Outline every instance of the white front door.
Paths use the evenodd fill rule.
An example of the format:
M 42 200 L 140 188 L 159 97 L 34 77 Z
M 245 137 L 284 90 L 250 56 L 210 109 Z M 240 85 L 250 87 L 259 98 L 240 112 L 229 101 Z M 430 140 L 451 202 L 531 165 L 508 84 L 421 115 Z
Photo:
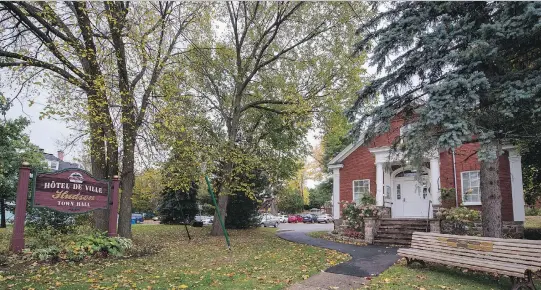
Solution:
M 394 179 L 394 192 L 392 210 L 392 217 L 413 217 L 426 218 L 428 213 L 429 199 L 427 192 L 423 192 L 423 187 L 412 177 L 403 177 Z

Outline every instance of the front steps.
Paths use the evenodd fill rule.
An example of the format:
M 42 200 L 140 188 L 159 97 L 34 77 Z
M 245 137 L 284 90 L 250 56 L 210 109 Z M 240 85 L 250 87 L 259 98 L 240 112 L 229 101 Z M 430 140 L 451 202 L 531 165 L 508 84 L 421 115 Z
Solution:
M 380 224 L 374 239 L 374 244 L 383 245 L 409 247 L 410 246 L 413 232 L 426 232 L 431 230 L 427 223 L 427 219 L 397 219 L 385 218 L 380 220 Z

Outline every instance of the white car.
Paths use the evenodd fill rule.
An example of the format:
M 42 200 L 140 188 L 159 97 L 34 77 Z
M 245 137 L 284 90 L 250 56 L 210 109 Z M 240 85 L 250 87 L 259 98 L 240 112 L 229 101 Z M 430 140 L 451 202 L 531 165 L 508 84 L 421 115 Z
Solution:
M 203 222 L 203 225 L 209 225 L 213 223 L 213 217 L 211 216 L 201 216 L 197 215 L 196 217 L 195 215 L 195 221 Z
M 280 218 L 273 215 L 268 214 L 261 216 L 261 222 L 260 224 L 264 227 L 270 227 L 272 226 L 276 228 L 280 223 Z
M 333 222 L 333 219 L 331 215 L 327 214 L 322 214 L 317 217 L 317 221 L 318 223 L 322 222 L 326 223 Z
M 288 216 L 286 215 L 280 215 L 279 217 L 280 223 L 287 223 L 288 221 Z

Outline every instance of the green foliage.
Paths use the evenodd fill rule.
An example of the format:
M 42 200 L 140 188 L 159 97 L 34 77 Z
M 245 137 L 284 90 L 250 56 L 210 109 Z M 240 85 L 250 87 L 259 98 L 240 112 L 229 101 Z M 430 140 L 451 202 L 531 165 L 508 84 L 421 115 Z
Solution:
M 50 209 L 44 208 L 33 208 L 29 206 L 27 209 L 26 221 L 26 225 L 37 232 L 50 228 L 58 232 L 63 234 L 67 233 L 72 232 L 75 225 L 75 219 L 74 215 L 69 214 L 55 211 Z
M 136 175 L 135 180 L 135 184 L 132 197 L 132 208 L 133 212 L 155 213 L 159 204 L 160 200 L 160 193 L 162 192 L 163 184 L 162 173 L 160 170 L 151 168 L 144 171 L 140 174 Z
M 311 208 L 320 208 L 326 204 L 324 203 L 331 201 L 332 195 L 332 179 L 328 179 L 320 183 L 314 188 L 309 190 L 309 203 Z
M 524 196 L 526 204 L 534 207 L 538 201 L 541 201 L 541 154 L 538 153 L 541 151 L 541 142 L 538 138 L 524 141 L 520 143 L 522 159 L 522 168 L 523 180 Z M 541 126 L 533 126 L 532 131 L 537 131 Z
M 472 209 L 465 207 L 454 207 L 449 209 L 444 208 L 440 208 L 436 214 L 437 217 L 446 220 L 462 222 L 470 222 L 479 221 L 481 218 L 480 211 Z
M 277 198 L 278 200 L 277 205 L 280 212 L 288 213 L 293 214 L 298 213 L 302 211 L 304 203 L 303 198 L 300 194 L 300 192 L 295 190 L 291 191 L 285 189 L 284 192 L 279 193 Z
M 441 188 L 440 191 L 440 202 L 445 206 L 451 206 L 456 204 L 456 192 L 455 188 Z
M 356 204 L 355 202 L 351 202 L 345 201 L 341 202 L 342 206 L 342 219 L 346 221 L 349 229 L 359 232 L 364 232 L 364 218 L 369 217 L 374 217 L 378 218 L 382 216 L 383 212 L 380 208 L 375 205 L 376 201 L 375 198 L 370 195 L 366 195 L 361 198 L 360 204 Z
M 239 191 L 230 195 L 228 201 L 227 214 L 225 220 L 225 224 L 226 228 L 231 229 L 244 229 L 257 227 L 259 226 L 258 213 L 258 208 L 259 202 L 256 200 L 251 198 L 244 192 Z
M 4 203 L 9 202 L 13 202 L 15 199 L 19 168 L 23 162 L 28 162 L 32 167 L 42 169 L 44 166 L 44 160 L 43 155 L 39 152 L 39 148 L 30 142 L 29 136 L 23 132 L 30 123 L 28 119 L 21 117 L 13 120 L 4 118 L 14 100 L 9 100 L 0 93 L 0 136 L 2 136 L 0 139 L 0 202 Z
M 159 211 L 161 219 L 161 223 L 166 224 L 179 224 L 191 222 L 198 213 L 197 200 L 197 191 L 198 185 L 194 182 L 192 182 L 190 187 L 187 191 L 180 189 L 165 188 L 161 194 L 161 203 L 159 207 Z
M 129 239 L 118 237 L 108 237 L 104 234 L 98 234 L 83 235 L 77 236 L 66 244 L 60 247 L 57 245 L 52 245 L 45 247 L 41 247 L 31 251 L 25 251 L 28 253 L 35 259 L 42 260 L 40 261 L 49 260 L 57 261 L 59 260 L 78 261 L 98 255 L 109 255 L 117 257 L 122 256 L 124 252 L 132 247 L 132 241 Z
M 450 234 L 463 235 L 479 235 L 479 232 L 475 230 L 474 226 L 477 221 L 478 224 L 481 220 L 481 214 L 478 210 L 470 209 L 466 207 L 455 207 L 448 209 L 444 208 L 440 208 L 436 214 L 436 217 L 442 220 L 442 232 Z
M 541 216 L 541 209 L 539 208 L 531 207 L 527 207 L 525 211 L 525 215 L 528 216 Z
M 397 2 L 384 9 L 377 10 L 380 5 L 374 5 L 376 14 L 359 29 L 365 36 L 356 46 L 358 51 L 372 51 L 371 62 L 385 75 L 376 79 L 362 90 L 350 117 L 357 118 L 356 132 L 360 133 L 366 124 L 365 137 L 369 140 L 377 134 L 388 130 L 391 118 L 400 115 L 413 125 L 403 136 L 406 157 L 413 162 L 420 163 L 424 154 L 434 148 L 450 149 L 472 141 L 482 142 L 478 155 L 481 160 L 494 160 L 499 153 L 493 142 L 514 142 L 532 137 L 532 124 L 538 124 L 540 105 L 539 101 L 540 88 L 535 84 L 540 82 L 541 68 L 535 64 L 541 59 L 541 39 L 537 36 L 541 31 L 538 21 L 541 5 L 537 2 Z M 382 97 L 385 102 L 368 113 L 359 111 L 366 100 L 374 100 Z

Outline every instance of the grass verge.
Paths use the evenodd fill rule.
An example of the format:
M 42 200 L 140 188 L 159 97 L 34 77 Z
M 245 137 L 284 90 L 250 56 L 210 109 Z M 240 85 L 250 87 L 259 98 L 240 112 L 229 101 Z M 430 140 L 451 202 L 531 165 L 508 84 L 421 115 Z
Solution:
M 432 264 L 429 264 L 425 267 L 421 267 L 416 264 L 408 267 L 403 259 L 396 264 L 371 281 L 370 285 L 366 287 L 370 289 L 409 290 L 407 289 L 426 290 L 433 289 L 482 290 L 511 289 L 510 278 L 502 276 L 498 278 L 494 276 L 468 270 Z M 537 279 L 535 287 L 539 288 L 541 284 Z
M 213 237 L 209 235 L 209 228 L 189 228 L 193 241 L 188 240 L 183 226 L 153 225 L 137 225 L 132 228 L 136 247 L 155 245 L 161 249 L 158 253 L 146 256 L 116 259 L 98 259 L 88 260 L 81 263 L 63 262 L 55 264 L 43 263 L 34 263 L 23 268 L 19 267 L 6 268 L 0 275 L 0 289 L 90 289 L 212 289 L 281 289 L 293 283 L 304 279 L 342 261 L 349 259 L 347 255 L 334 251 L 288 242 L 276 237 L 273 229 L 234 230 L 230 232 L 232 247 L 232 251 L 227 251 L 223 237 Z M 9 242 L 9 234 L 0 232 L 1 243 Z

